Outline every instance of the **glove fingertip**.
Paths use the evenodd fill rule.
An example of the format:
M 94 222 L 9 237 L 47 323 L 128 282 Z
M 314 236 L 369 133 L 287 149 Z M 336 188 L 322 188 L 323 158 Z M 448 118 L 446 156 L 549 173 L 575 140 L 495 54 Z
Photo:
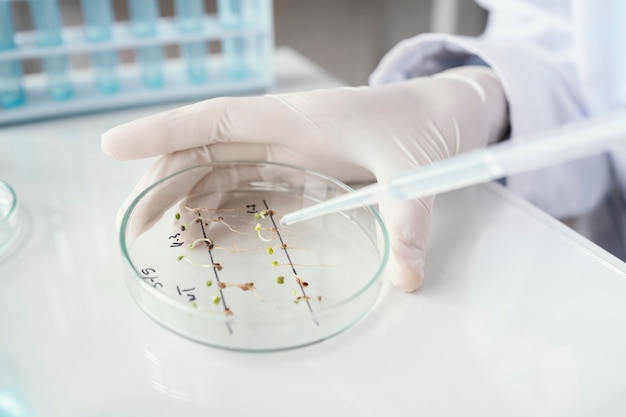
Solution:
M 101 135 L 101 149 L 105 155 L 106 155 L 117 160 L 122 160 L 133 159 L 134 155 L 128 150 L 133 148 L 128 145 L 132 142 L 127 137 L 128 129 L 126 124 L 118 126 L 114 127 L 108 130 Z
M 422 286 L 424 279 L 423 267 L 419 267 L 418 270 L 399 265 L 391 272 L 390 279 L 393 286 L 398 289 L 405 292 L 412 292 L 418 289 Z
M 112 135 L 111 130 L 110 130 L 103 133 L 101 137 L 101 148 L 104 154 L 108 156 L 113 158 L 118 159 L 118 157 L 115 152 L 116 148 L 113 144 Z

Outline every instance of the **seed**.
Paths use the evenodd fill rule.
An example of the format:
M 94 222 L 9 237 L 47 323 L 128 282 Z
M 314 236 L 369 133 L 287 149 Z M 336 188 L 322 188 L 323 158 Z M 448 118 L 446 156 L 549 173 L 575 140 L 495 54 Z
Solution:
M 252 283 L 244 283 L 242 284 L 237 284 L 237 287 L 244 291 L 246 291 L 250 290 L 254 288 L 254 284 Z

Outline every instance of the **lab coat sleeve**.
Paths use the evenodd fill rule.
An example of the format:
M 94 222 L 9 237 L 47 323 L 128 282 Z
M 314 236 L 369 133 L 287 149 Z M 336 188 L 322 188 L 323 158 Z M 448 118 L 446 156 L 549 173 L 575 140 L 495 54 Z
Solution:
M 587 117 L 589 110 L 576 73 L 574 51 L 572 47 L 573 28 L 567 19 L 557 13 L 532 13 L 524 16 L 523 9 L 520 17 L 503 16 L 500 20 L 496 10 L 485 33 L 478 38 L 441 34 L 424 34 L 402 41 L 384 57 L 370 78 L 371 86 L 392 83 L 415 77 L 430 75 L 452 67 L 480 63 L 490 66 L 500 78 L 507 96 L 512 140 L 519 136 L 552 128 L 565 123 Z M 579 161 L 507 178 L 507 185 L 516 192 L 551 214 L 559 218 L 580 216 L 592 210 L 607 194 L 610 182 L 610 175 L 606 156 L 598 156 Z

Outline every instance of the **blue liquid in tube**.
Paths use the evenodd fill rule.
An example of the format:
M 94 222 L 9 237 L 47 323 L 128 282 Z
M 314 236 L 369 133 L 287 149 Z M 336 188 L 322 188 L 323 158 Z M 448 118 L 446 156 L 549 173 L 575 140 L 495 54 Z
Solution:
M 0 388 L 0 417 L 28 417 L 33 416 L 32 410 L 28 405 L 23 395 L 16 389 L 8 387 Z M 1 3 L 5 0 L 0 0 Z
M 10 108 L 22 105 L 25 101 L 25 95 L 22 83 L 22 76 L 21 63 L 16 60 L 4 60 L 0 62 L 0 107 Z M 13 36 L 14 32 L 10 7 L 10 2 L 0 0 L 0 52 L 15 49 L 15 45 Z
M 187 42 L 182 44 L 181 48 L 186 67 L 187 77 L 190 82 L 194 84 L 200 84 L 205 83 L 208 77 L 207 66 L 207 50 L 205 42 L 200 41 L 198 42 Z M 203 31 L 203 23 L 204 9 L 202 0 L 175 0 L 175 6 L 179 31 L 183 33 L 197 33 Z
M 249 74 L 249 69 L 247 63 L 247 56 L 249 52 L 248 43 L 246 37 L 241 35 L 230 36 L 226 35 L 222 42 L 222 46 L 226 69 L 228 76 L 233 79 L 241 79 L 246 78 Z M 244 16 L 244 0 L 218 0 L 218 13 L 220 26 L 225 29 L 239 29 L 244 27 L 246 23 Z
M 60 13 L 59 4 L 57 0 L 29 0 L 30 12 L 34 27 L 37 46 L 44 48 L 49 47 L 63 46 L 62 31 L 62 23 Z M 67 57 L 62 55 L 43 58 L 43 68 L 48 80 L 48 88 L 50 96 L 54 100 L 60 101 L 70 99 L 73 95 L 73 89 L 69 73 L 69 63 Z
M 110 0 L 81 0 L 85 24 L 85 36 L 90 43 L 110 42 L 112 39 L 112 29 L 113 23 L 112 10 Z M 120 88 L 120 84 L 117 72 L 117 67 L 118 63 L 116 50 L 95 52 L 91 54 L 92 62 L 92 66 L 95 73 L 96 85 L 99 91 L 104 94 L 109 94 L 116 93 Z
M 158 5 L 156 0 L 129 0 L 128 4 L 131 17 L 131 31 L 136 38 L 148 38 L 157 36 L 159 13 Z M 142 77 L 144 85 L 148 88 L 153 89 L 161 88 L 164 84 L 163 65 L 163 51 L 160 45 L 138 47 L 137 54 L 139 63 L 142 69 Z

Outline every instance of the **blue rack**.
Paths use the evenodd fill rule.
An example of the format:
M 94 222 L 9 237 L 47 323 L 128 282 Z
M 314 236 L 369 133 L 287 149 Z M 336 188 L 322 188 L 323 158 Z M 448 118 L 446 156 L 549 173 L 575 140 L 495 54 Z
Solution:
M 58 0 L 28 0 L 34 31 L 15 32 L 12 17 L 12 0 L 0 0 L 0 125 L 155 103 L 266 91 L 272 88 L 274 81 L 272 53 L 274 38 L 271 0 L 217 0 L 216 13 L 205 13 L 203 0 L 172 0 L 176 16 L 160 17 L 157 0 L 126 0 L 130 16 L 129 21 L 113 21 L 110 0 L 82 0 L 83 25 L 64 28 Z M 42 72 L 23 75 L 22 62 L 33 59 L 41 61 Z M 69 62 L 73 55 L 89 55 L 90 67 L 73 69 Z M 119 54 L 125 50 L 132 50 L 136 58 L 133 63 L 120 63 Z M 163 49 L 175 44 L 181 53 L 175 58 L 165 58 Z

